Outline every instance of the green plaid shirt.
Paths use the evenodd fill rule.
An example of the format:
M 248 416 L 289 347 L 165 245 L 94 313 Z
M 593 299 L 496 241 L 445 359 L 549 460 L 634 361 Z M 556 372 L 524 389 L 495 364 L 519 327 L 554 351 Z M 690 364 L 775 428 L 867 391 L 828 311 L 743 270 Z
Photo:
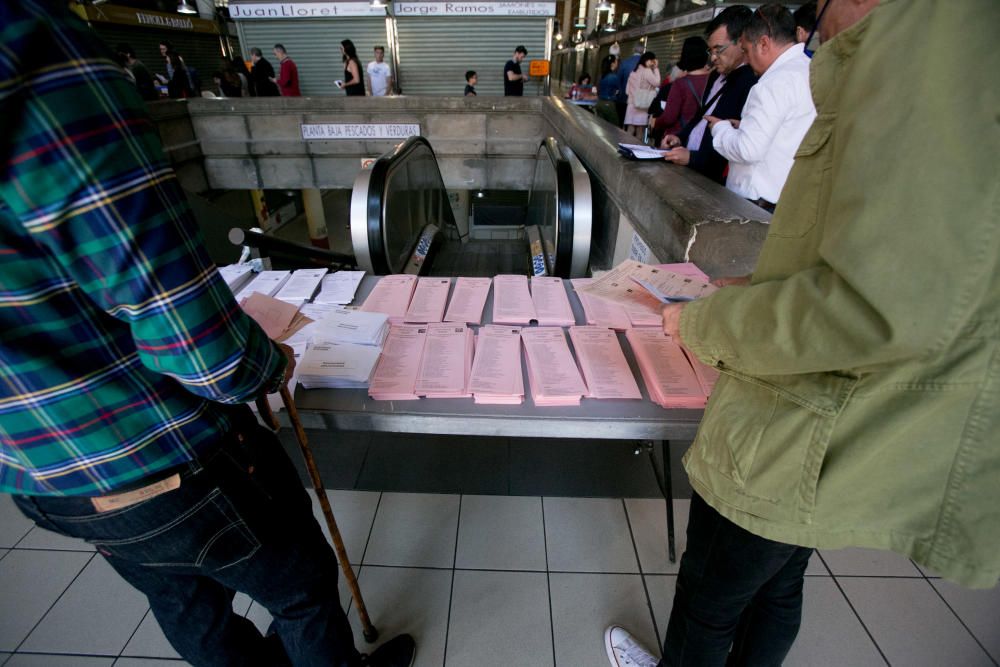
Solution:
M 191 459 L 231 427 L 225 406 L 249 401 L 285 368 L 284 355 L 238 306 L 203 248 L 201 238 L 140 97 L 91 30 L 59 3 L 20 0 L 0 5 L 0 274 L 0 491 L 24 494 L 99 495 Z

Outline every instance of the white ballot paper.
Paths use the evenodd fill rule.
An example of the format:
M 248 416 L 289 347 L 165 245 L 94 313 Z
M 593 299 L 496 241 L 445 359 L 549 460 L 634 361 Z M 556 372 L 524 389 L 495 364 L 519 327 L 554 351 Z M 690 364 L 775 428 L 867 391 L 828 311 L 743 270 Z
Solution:
M 641 399 L 641 393 L 619 343 L 617 335 L 613 330 L 601 327 L 575 326 L 569 329 L 569 334 L 588 388 L 590 397 L 600 399 Z
M 267 296 L 272 296 L 278 292 L 291 275 L 291 271 L 262 271 L 253 278 L 236 296 L 237 303 L 240 303 L 254 293 L 261 293 Z
M 581 287 L 579 291 L 613 302 L 619 303 L 628 311 L 634 326 L 655 325 L 654 321 L 659 319 L 662 305 L 661 298 L 669 298 L 673 300 L 692 300 L 714 292 L 717 288 L 695 278 L 678 274 L 632 260 L 626 260 L 587 286 Z M 656 290 L 657 297 L 650 292 L 649 288 Z
M 477 325 L 481 323 L 484 308 L 492 283 L 492 278 L 458 277 L 444 320 L 448 322 L 457 322 Z
M 219 272 L 232 293 L 236 294 L 253 279 L 254 275 L 252 265 L 248 263 L 243 264 L 235 264 L 219 267 Z
M 315 326 L 317 332 L 316 336 L 331 340 L 362 345 L 381 346 L 389 330 L 388 317 L 383 313 L 372 313 L 349 309 L 336 309 L 323 317 Z
M 358 287 L 365 274 L 363 270 L 350 271 L 344 270 L 325 276 L 322 280 L 319 293 L 312 302 L 319 304 L 333 304 L 344 305 L 349 304 L 353 301 Z
M 561 327 L 532 327 L 522 329 L 521 336 L 524 345 L 532 397 L 536 405 L 547 406 L 578 405 L 582 397 L 588 393 Z
M 502 274 L 494 277 L 493 281 L 494 293 L 492 323 L 497 324 L 521 324 L 526 325 L 538 318 L 528 288 L 527 276 Z
M 311 300 L 328 269 L 300 269 L 293 272 L 290 277 L 275 295 L 276 299 L 297 305 L 301 305 Z
M 392 327 L 385 342 L 380 360 L 373 374 L 369 387 L 369 395 L 376 400 L 415 400 L 419 398 L 415 392 L 416 381 L 422 358 L 426 337 L 427 327 L 420 325 L 402 325 Z
M 463 324 L 428 324 L 422 358 L 415 385 L 415 394 L 432 398 L 459 398 L 469 396 L 468 384 L 472 361 L 472 331 Z
M 441 323 L 447 301 L 451 283 L 450 278 L 420 277 L 404 318 L 405 323 Z
M 562 279 L 557 277 L 536 277 L 531 278 L 530 284 L 532 301 L 536 312 L 538 324 L 542 326 L 571 326 L 575 324 L 575 318 Z
M 520 358 L 521 342 L 519 327 L 488 325 L 480 328 L 471 374 L 469 388 L 477 404 L 519 404 L 523 401 L 524 389 Z
M 379 312 L 388 315 L 390 322 L 394 324 L 402 323 L 409 305 L 412 295 L 417 283 L 417 277 L 410 274 L 395 274 L 380 278 L 378 282 L 363 304 L 361 310 L 367 312 Z
M 297 369 L 297 375 L 300 383 L 306 388 L 363 388 L 367 386 L 375 365 L 380 355 L 380 348 L 373 346 L 344 343 L 317 338 L 314 342 L 308 345 Z

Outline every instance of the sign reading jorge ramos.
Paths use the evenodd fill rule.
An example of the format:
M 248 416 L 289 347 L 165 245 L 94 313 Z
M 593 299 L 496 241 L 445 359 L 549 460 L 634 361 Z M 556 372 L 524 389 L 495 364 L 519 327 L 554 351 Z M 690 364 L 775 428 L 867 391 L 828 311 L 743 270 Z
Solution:
M 399 16 L 555 16 L 556 2 L 516 2 L 494 1 L 489 0 L 477 2 L 436 2 L 397 0 L 394 4 L 394 13 Z

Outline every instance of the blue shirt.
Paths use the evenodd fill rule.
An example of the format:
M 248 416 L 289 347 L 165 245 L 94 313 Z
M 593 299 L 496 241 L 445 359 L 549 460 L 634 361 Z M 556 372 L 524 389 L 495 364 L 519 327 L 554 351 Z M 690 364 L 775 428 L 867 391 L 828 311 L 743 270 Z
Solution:
M 602 100 L 608 100 L 615 101 L 620 90 L 618 72 L 610 72 L 600 80 L 598 87 L 598 97 Z

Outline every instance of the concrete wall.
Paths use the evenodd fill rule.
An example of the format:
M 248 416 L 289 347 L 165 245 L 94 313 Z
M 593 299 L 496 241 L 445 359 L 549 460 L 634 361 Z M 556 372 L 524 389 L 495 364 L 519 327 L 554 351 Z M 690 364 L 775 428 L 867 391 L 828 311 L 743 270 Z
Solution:
M 769 214 L 689 169 L 660 162 L 630 162 L 616 154 L 617 143 L 630 141 L 629 135 L 559 98 L 446 98 L 404 97 L 384 98 L 264 98 L 162 102 L 151 105 L 171 160 L 178 166 L 185 187 L 195 191 L 210 189 L 290 188 L 350 189 L 364 158 L 375 157 L 393 148 L 399 141 L 303 141 L 300 129 L 302 123 L 418 123 L 438 156 L 446 187 L 452 190 L 487 189 L 529 189 L 532 176 L 532 159 L 542 138 L 551 134 L 572 148 L 591 172 L 595 193 L 595 221 L 592 269 L 605 269 L 628 252 L 620 246 L 637 233 L 659 262 L 693 260 L 713 277 L 750 273 L 766 233 Z

